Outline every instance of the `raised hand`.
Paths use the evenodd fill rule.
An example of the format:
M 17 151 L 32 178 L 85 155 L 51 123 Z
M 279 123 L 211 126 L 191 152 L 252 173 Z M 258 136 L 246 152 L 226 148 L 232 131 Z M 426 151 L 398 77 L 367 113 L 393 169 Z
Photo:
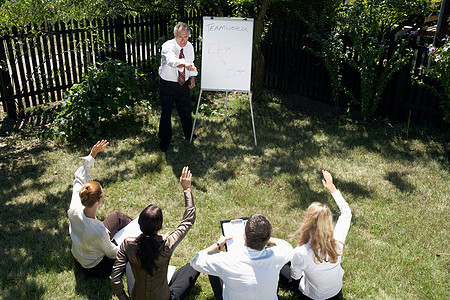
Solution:
M 336 190 L 336 188 L 334 184 L 333 183 L 333 179 L 331 175 L 328 171 L 322 170 L 322 171 L 324 178 L 323 180 L 322 178 L 322 182 L 324 186 L 325 187 L 332 193 L 334 193 Z
M 94 159 L 98 153 L 104 150 L 105 150 L 109 143 L 107 140 L 100 140 L 102 141 L 98 141 L 92 148 L 90 154 Z
M 180 177 L 180 183 L 183 188 L 183 190 L 190 190 L 191 185 L 192 175 L 190 171 L 188 166 L 185 166 L 182 171 L 182 173 Z

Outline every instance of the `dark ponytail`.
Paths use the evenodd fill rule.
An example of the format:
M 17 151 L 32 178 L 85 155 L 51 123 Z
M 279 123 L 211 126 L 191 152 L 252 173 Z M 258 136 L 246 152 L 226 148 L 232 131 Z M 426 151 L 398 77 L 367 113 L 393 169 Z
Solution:
M 155 262 L 159 255 L 161 245 L 163 241 L 157 241 L 156 238 L 158 232 L 162 227 L 163 218 L 161 209 L 155 205 L 150 205 L 142 211 L 139 217 L 138 223 L 139 223 L 141 231 L 143 232 L 137 239 L 138 248 L 137 255 L 140 260 L 142 268 L 146 270 L 153 277 L 153 272 L 156 268 L 156 264 Z

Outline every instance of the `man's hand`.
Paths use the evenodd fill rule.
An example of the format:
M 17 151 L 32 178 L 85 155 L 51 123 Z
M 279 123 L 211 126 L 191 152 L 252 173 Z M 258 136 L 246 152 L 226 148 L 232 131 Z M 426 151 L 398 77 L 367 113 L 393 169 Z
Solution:
M 180 183 L 183 188 L 184 191 L 190 191 L 192 175 L 190 171 L 188 166 L 185 166 L 182 171 L 182 173 L 180 177 Z
M 188 71 L 193 71 L 197 70 L 194 64 L 192 63 L 187 63 L 186 62 L 185 67 Z
M 102 141 L 98 141 L 92 148 L 90 154 L 94 159 L 98 153 L 106 149 L 106 148 L 109 143 L 107 140 L 100 140 Z
M 195 87 L 195 77 L 191 77 L 190 76 L 189 81 L 188 87 L 191 89 Z
M 323 180 L 322 178 L 322 182 L 324 186 L 325 187 L 332 193 L 333 193 L 337 190 L 334 184 L 333 185 L 333 180 L 331 174 L 327 171 L 322 170 L 322 171 L 324 178 Z
M 271 237 L 268 241 L 266 245 L 268 246 L 275 245 L 276 245 L 276 244 L 275 240 Z
M 227 241 L 232 239 L 234 237 L 226 237 L 222 235 L 221 235 L 218 241 L 216 242 L 220 245 L 220 249 L 222 249 Z

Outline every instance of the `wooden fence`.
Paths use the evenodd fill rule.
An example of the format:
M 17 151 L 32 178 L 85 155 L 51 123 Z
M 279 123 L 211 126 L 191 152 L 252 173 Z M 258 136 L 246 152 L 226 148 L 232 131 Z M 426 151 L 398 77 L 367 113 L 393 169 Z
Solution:
M 3 109 L 13 119 L 24 114 L 25 108 L 41 105 L 63 99 L 63 92 L 67 91 L 72 85 L 81 81 L 83 73 L 87 71 L 90 66 L 107 58 L 119 59 L 143 70 L 148 69 L 149 65 L 156 59 L 158 50 L 157 46 L 160 38 L 170 38 L 174 35 L 168 30 L 171 24 L 170 14 L 162 14 L 120 18 L 111 18 L 69 22 L 69 23 L 58 22 L 54 24 L 31 25 L 19 32 L 13 28 L 9 34 L 0 38 L 0 96 Z M 200 41 L 196 38 L 200 35 L 201 19 L 201 12 L 191 11 L 184 15 L 182 20 L 189 23 L 193 29 L 191 34 L 196 48 L 200 48 Z
M 265 60 L 265 88 L 277 89 L 285 93 L 293 93 L 310 98 L 332 103 L 331 83 L 329 75 L 322 63 L 321 59 L 305 48 L 311 46 L 311 42 L 302 34 L 303 30 L 296 22 L 283 22 L 271 25 L 261 45 Z M 396 121 L 406 122 L 410 118 L 411 122 L 430 124 L 440 127 L 446 126 L 443 122 L 443 111 L 439 107 L 439 98 L 434 95 L 425 87 L 421 87 L 411 82 L 411 74 L 416 75 L 430 85 L 440 90 L 439 83 L 424 76 L 420 73 L 428 64 L 428 49 L 425 42 L 432 42 L 421 37 L 413 44 L 414 58 L 401 70 L 397 73 L 388 85 L 382 97 L 377 114 Z M 356 93 L 360 90 L 360 78 L 358 73 L 347 65 L 343 65 L 342 75 L 345 86 Z M 345 101 L 341 101 L 343 106 Z
M 156 63 L 158 39 L 172 36 L 169 27 L 171 21 L 168 13 L 149 16 L 141 16 L 77 22 L 35 25 L 28 27 L 22 31 L 12 30 L 10 35 L 0 38 L 0 66 L 0 96 L 3 109 L 12 118 L 22 114 L 26 108 L 57 101 L 63 99 L 63 92 L 68 90 L 72 85 L 81 81 L 82 74 L 93 64 L 108 57 L 122 60 L 145 71 L 149 69 L 149 64 Z M 298 25 L 292 22 L 284 22 L 271 25 L 261 46 L 266 61 L 265 78 L 265 88 L 278 89 L 285 93 L 296 93 L 303 96 L 332 103 L 330 78 L 318 57 L 303 48 L 312 42 L 306 39 Z M 431 123 L 438 126 L 442 126 L 443 113 L 438 104 L 438 99 L 425 88 L 411 84 L 411 73 L 418 75 L 422 67 L 428 64 L 428 50 L 423 44 L 415 44 L 415 59 L 395 76 L 387 88 L 380 104 L 378 113 L 392 120 L 405 121 L 411 116 L 411 121 L 421 123 Z M 201 43 L 197 37 L 201 36 L 202 16 L 201 11 L 192 11 L 179 17 L 190 24 L 193 30 L 191 39 L 198 54 L 200 53 Z M 348 66 L 344 66 L 342 75 L 347 84 L 354 90 L 358 91 L 360 83 L 359 75 Z M 437 83 L 424 78 L 429 83 L 437 87 Z

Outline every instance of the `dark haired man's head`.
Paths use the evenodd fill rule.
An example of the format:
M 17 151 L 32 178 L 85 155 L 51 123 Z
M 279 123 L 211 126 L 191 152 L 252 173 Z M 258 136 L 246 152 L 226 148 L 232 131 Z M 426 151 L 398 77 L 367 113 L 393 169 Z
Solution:
M 140 228 L 144 235 L 149 236 L 155 236 L 162 227 L 163 219 L 162 210 L 158 206 L 151 204 L 142 211 L 139 217 L 138 221 Z
M 251 248 L 255 250 L 262 250 L 266 245 L 272 234 L 273 229 L 271 224 L 267 217 L 261 214 L 253 214 L 248 220 L 245 227 L 245 233 L 246 245 Z

